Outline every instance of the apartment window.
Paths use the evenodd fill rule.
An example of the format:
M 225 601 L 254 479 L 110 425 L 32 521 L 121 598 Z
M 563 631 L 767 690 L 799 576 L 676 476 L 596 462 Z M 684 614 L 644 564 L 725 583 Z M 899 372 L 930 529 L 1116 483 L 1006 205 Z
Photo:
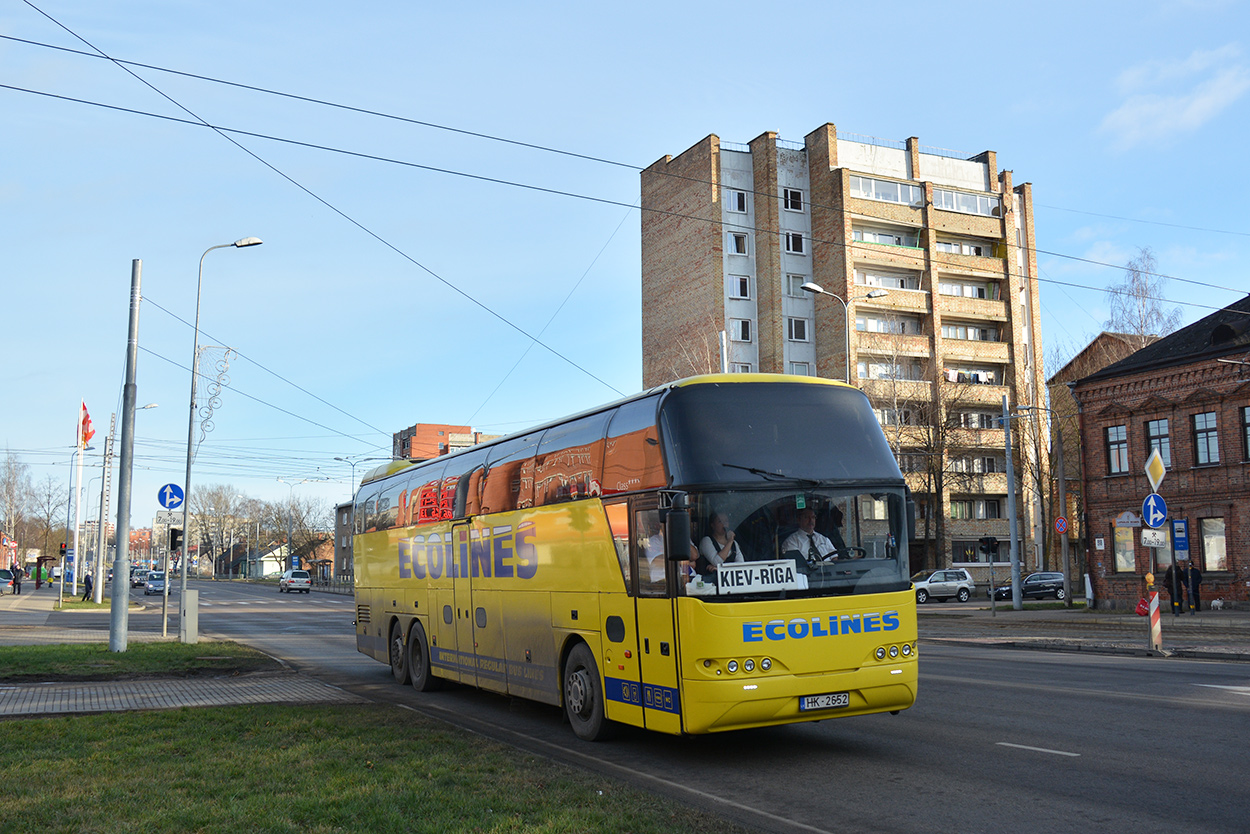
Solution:
M 1171 468 L 1169 422 L 1166 418 L 1158 420 L 1147 421 L 1146 426 L 1147 447 L 1146 451 L 1147 457 L 1153 449 L 1158 449 L 1163 463 L 1167 468 Z
M 807 282 L 806 276 L 794 274 L 786 274 L 786 294 L 791 297 L 807 297 L 809 294 L 802 290 L 802 285 Z
M 913 231 L 905 231 L 864 227 L 862 228 L 853 228 L 852 233 L 853 240 L 889 245 L 914 247 L 918 247 L 918 233 Z
M 805 362 L 789 362 L 789 373 L 793 375 L 808 376 L 812 375 L 811 363 Z
M 733 341 L 746 342 L 751 342 L 751 321 L 744 319 L 730 319 L 730 337 Z
M 802 233 L 798 232 L 787 232 L 785 235 L 785 251 L 789 253 L 798 254 L 804 254 L 805 250 L 805 245 Z
M 935 188 L 933 206 L 938 209 L 963 213 L 994 217 L 1001 217 L 1001 200 L 996 196 L 985 194 L 979 194 Z
M 748 255 L 748 235 L 745 233 L 729 233 L 729 251 L 731 254 Z
M 910 409 L 878 408 L 873 408 L 874 414 L 877 418 L 880 425 L 885 426 L 914 425 L 913 414 Z
M 1108 467 L 1108 474 L 1124 474 L 1128 472 L 1128 459 L 1127 426 L 1120 425 L 1106 428 L 1106 436 Z
M 849 178 L 850 196 L 919 207 L 923 204 L 923 190 L 920 186 L 853 175 Z
M 753 368 L 752 363 L 730 363 L 730 373 L 751 373 Z
M 803 193 L 801 190 L 785 188 L 783 191 L 784 209 L 794 211 L 803 211 L 804 203 Z
M 959 340 L 998 341 L 999 332 L 997 328 L 963 324 L 944 324 L 941 329 L 943 338 Z
M 747 209 L 747 196 L 746 192 L 737 190 L 728 190 L 727 197 L 728 211 L 739 213 L 746 213 Z
M 958 297 L 996 300 L 1000 300 L 1000 292 L 998 282 L 974 282 L 950 280 L 939 280 L 939 294 Z
M 925 472 L 925 463 L 926 457 L 921 454 L 913 454 L 906 453 L 897 455 L 898 464 L 902 472 L 909 473 Z
M 857 374 L 860 379 L 892 380 L 922 380 L 922 368 L 918 362 L 908 363 L 893 363 L 877 361 L 858 361 L 857 366 Z
M 984 384 L 997 385 L 1002 377 L 1002 371 L 990 368 L 954 367 L 948 367 L 943 371 L 944 378 L 950 382 L 969 384 Z
M 741 275 L 729 275 L 728 277 L 730 298 L 739 299 L 749 299 L 751 296 L 750 290 L 751 280 L 749 276 Z
M 956 415 L 956 419 L 959 427 L 973 429 L 992 429 L 997 427 L 996 420 L 998 415 L 987 412 L 961 412 Z
M 877 271 L 855 270 L 855 283 L 862 286 L 895 289 L 917 290 L 919 286 L 919 278 L 914 274 L 907 274 Z
M 951 459 L 951 471 L 967 474 L 985 474 L 1005 471 L 1005 460 L 1001 462 L 993 456 L 964 456 Z
M 958 520 L 975 519 L 979 520 L 1000 518 L 1000 499 L 957 499 L 950 502 L 950 518 Z
M 989 244 L 958 241 L 937 241 L 935 245 L 936 250 L 941 253 L 980 256 L 989 256 L 992 250 Z
M 1206 412 L 1193 415 L 1195 458 L 1195 465 L 1207 465 L 1219 463 L 1218 438 L 1216 416 L 1215 412 Z
M 1225 534 L 1225 520 L 1221 518 L 1205 518 L 1199 520 L 1199 528 L 1202 539 L 1202 552 L 1203 564 L 1200 568 L 1211 571 L 1228 571 L 1226 555 Z
M 894 316 L 878 316 L 866 315 L 856 315 L 856 330 L 862 332 L 886 333 L 919 335 L 921 331 L 921 321 L 917 318 Z
M 1113 527 L 1113 533 L 1115 572 L 1133 573 L 1136 571 L 1133 535 L 1133 528 L 1127 527 Z
M 791 317 L 787 319 L 787 336 L 790 341 L 804 342 L 808 342 L 808 321 L 803 318 L 797 318 Z

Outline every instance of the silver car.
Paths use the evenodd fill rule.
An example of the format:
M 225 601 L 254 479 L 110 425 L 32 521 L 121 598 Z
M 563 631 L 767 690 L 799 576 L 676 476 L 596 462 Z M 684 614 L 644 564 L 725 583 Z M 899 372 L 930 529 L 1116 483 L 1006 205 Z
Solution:
M 943 601 L 954 598 L 961 602 L 966 602 L 971 598 L 975 585 L 967 570 L 959 568 L 920 572 L 913 576 L 912 580 L 918 604 L 924 604 L 930 599 L 937 599 Z
M 144 595 L 157 594 L 162 594 L 165 589 L 165 573 L 162 571 L 150 571 L 148 573 L 144 588 Z

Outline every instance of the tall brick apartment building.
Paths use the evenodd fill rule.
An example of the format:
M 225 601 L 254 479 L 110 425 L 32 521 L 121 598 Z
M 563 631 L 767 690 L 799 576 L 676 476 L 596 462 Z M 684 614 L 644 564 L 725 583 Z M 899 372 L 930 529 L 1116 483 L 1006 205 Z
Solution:
M 723 332 L 727 371 L 799 374 L 849 380 L 868 394 L 917 496 L 922 516 L 913 567 L 968 566 L 982 581 L 989 576 L 976 542 L 984 535 L 1008 541 L 1005 434 L 997 421 L 1004 395 L 1011 407 L 1044 402 L 1031 186 L 1013 186 L 1011 171 L 997 171 L 994 151 L 966 158 L 918 144 L 838 136 L 835 126 L 827 123 L 796 144 L 765 132 L 747 145 L 728 145 L 711 135 L 675 158 L 665 156 L 642 173 L 642 325 L 644 387 L 720 368 Z M 1038 508 L 1028 486 L 1047 483 L 1045 440 L 1040 411 L 1015 419 L 1016 461 L 1021 474 L 1022 552 L 1026 567 L 1034 566 L 1041 549 L 1032 545 Z M 807 282 L 814 282 L 837 299 L 804 291 Z
M 1079 407 L 1088 534 L 1088 569 L 1098 607 L 1117 608 L 1135 605 L 1144 590 L 1143 577 L 1148 570 L 1160 575 L 1178 554 L 1174 539 L 1168 548 L 1142 547 L 1139 527 L 1116 526 L 1116 518 L 1138 516 L 1150 487 L 1143 470 L 1150 451 L 1158 447 L 1168 470 L 1158 490 L 1167 503 L 1170 518 L 1188 521 L 1188 557 L 1204 571 L 1203 599 L 1246 602 L 1250 588 L 1250 296 L 1151 344 L 1124 359 L 1077 381 L 1071 390 Z

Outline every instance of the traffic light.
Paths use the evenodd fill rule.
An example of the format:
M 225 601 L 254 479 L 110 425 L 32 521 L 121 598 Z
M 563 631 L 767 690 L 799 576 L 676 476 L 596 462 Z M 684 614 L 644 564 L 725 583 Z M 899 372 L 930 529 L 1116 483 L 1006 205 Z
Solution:
M 61 557 L 65 557 L 67 550 L 66 543 L 62 542 L 60 546 L 59 552 Z
M 176 528 L 170 528 L 169 533 L 169 547 L 171 551 L 177 551 L 181 549 L 183 542 L 183 530 Z
M 998 545 L 997 538 L 988 536 L 981 538 L 979 548 L 980 552 L 992 558 L 997 555 Z

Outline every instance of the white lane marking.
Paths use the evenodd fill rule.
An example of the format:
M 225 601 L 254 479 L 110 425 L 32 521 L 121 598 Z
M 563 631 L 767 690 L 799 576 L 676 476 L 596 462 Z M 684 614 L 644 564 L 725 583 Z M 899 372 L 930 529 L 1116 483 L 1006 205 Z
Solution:
M 1078 753 L 1036 747 L 1003 742 L 998 742 L 996 746 L 1001 746 L 1043 753 L 1057 755 L 1072 757 L 1079 757 L 1082 755 Z
M 1229 686 L 1221 685 L 1199 684 L 1194 685 L 1205 688 L 1211 688 L 1229 691 L 1250 696 L 1250 686 Z

